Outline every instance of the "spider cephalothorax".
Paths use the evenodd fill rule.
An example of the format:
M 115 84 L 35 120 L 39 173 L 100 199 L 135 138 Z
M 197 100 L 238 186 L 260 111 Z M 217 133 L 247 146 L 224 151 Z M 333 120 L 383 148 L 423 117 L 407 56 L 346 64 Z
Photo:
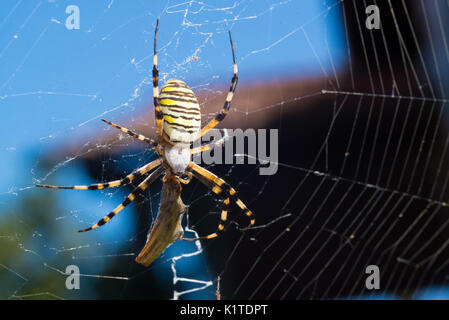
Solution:
M 190 147 L 183 145 L 166 145 L 163 150 L 165 161 L 169 165 L 171 169 L 174 174 L 180 175 L 184 174 L 186 169 L 191 161 Z

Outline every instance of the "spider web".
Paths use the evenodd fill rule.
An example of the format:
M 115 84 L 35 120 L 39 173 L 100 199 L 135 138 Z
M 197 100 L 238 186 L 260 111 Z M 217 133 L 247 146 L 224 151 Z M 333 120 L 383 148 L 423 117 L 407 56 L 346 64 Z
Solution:
M 81 29 L 69 31 L 65 28 L 66 4 L 56 1 L 2 1 L 0 57 L 4 71 L 0 79 L 0 100 L 5 118 L 3 149 L 7 160 L 3 164 L 4 181 L 0 193 L 0 268 L 1 298 L 16 299 L 117 298 L 216 299 L 218 283 L 221 299 L 425 298 L 428 291 L 445 298 L 449 263 L 447 197 L 449 176 L 446 98 L 449 55 L 447 40 L 449 8 L 446 1 L 278 1 L 262 3 L 253 1 L 169 1 L 154 5 L 143 1 L 129 4 L 114 0 L 88 5 L 80 1 Z M 157 157 L 150 149 L 98 121 L 102 117 L 154 137 L 151 76 L 153 35 L 156 17 L 162 19 L 157 42 L 161 82 L 176 77 L 188 82 L 201 100 L 203 124 L 212 118 L 222 105 L 233 72 L 227 30 L 232 29 L 241 79 L 229 115 L 221 126 L 231 128 L 275 128 L 279 130 L 278 172 L 272 176 L 259 176 L 260 164 L 233 164 L 206 166 L 238 190 L 240 198 L 257 216 L 255 229 L 245 230 L 248 221 L 233 208 L 229 224 L 221 237 L 205 242 L 175 242 L 148 268 L 139 267 L 134 261 L 157 214 L 162 182 L 157 182 L 103 228 L 82 235 L 75 232 L 96 222 L 122 201 L 134 186 L 96 191 L 37 190 L 33 184 L 77 185 L 117 179 Z M 207 235 L 216 229 L 222 204 L 201 183 L 194 182 L 184 187 L 182 199 L 188 208 L 183 222 L 187 236 Z M 365 26 L 366 6 L 378 5 L 381 19 L 380 30 L 370 30 Z M 367 290 L 365 285 L 367 265 L 378 265 L 380 272 L 380 290 Z M 67 265 L 78 265 L 81 275 L 80 290 L 66 290 Z M 318 8 L 312 15 L 300 15 L 301 10 L 312 3 Z M 305 55 L 307 63 L 297 62 Z M 246 152 L 245 159 L 255 158 Z

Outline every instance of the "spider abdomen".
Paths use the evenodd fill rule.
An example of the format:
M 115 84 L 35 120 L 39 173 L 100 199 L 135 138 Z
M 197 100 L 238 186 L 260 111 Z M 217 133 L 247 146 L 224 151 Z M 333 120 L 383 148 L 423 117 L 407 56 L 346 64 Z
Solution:
M 201 116 L 200 107 L 196 98 L 192 90 L 181 80 L 172 79 L 167 81 L 161 88 L 159 100 L 163 117 L 163 125 L 162 129 L 164 133 L 164 137 L 170 144 L 189 144 L 194 141 L 197 134 L 200 130 L 201 126 Z

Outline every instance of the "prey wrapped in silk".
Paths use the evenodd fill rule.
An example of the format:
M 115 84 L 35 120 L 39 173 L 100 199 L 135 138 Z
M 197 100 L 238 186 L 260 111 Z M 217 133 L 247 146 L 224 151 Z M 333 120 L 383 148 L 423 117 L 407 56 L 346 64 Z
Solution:
M 148 236 L 146 244 L 136 259 L 136 262 L 147 267 L 169 246 L 174 242 L 183 238 L 184 232 L 181 223 L 183 215 L 185 211 L 185 207 L 180 197 L 181 191 L 182 189 L 179 180 L 174 176 L 170 176 L 164 180 L 164 183 L 162 189 L 161 199 L 159 212 Z

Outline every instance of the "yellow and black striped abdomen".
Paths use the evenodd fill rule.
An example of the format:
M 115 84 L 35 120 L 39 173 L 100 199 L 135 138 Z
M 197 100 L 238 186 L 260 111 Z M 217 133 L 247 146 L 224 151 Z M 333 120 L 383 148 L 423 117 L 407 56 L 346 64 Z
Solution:
M 163 130 L 165 139 L 172 144 L 180 143 L 189 144 L 194 141 L 195 137 L 201 128 L 201 116 L 200 107 L 196 98 L 192 90 L 181 80 L 168 80 L 161 88 L 159 97 L 159 101 L 163 115 Z

